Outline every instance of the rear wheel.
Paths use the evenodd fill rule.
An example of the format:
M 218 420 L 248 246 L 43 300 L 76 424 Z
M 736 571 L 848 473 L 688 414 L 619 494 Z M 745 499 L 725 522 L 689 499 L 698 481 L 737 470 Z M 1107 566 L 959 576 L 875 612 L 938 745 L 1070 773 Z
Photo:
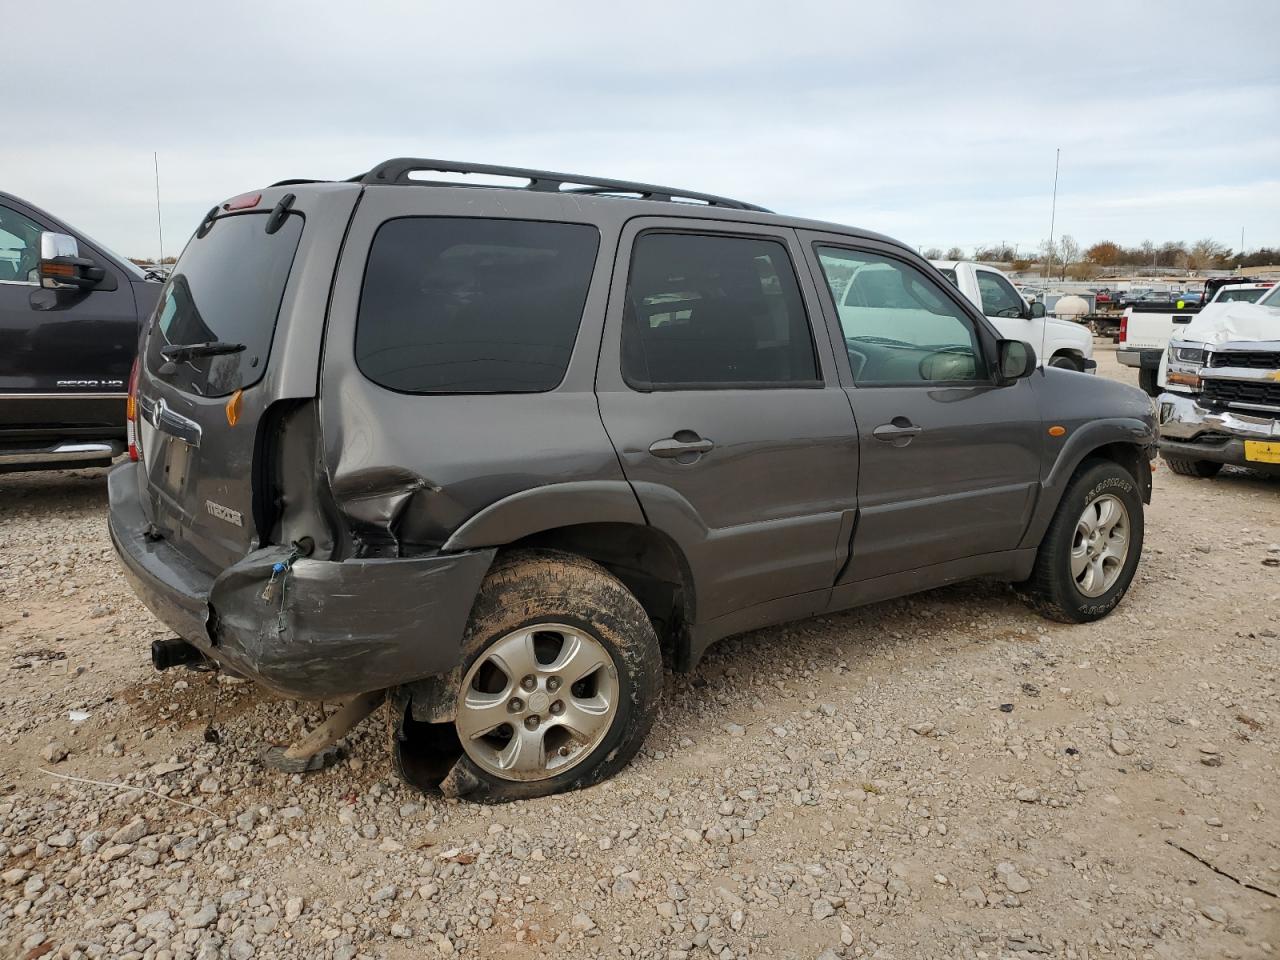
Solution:
M 661 685 L 661 656 L 657 637 L 643 608 L 626 587 L 599 565 L 574 555 L 550 551 L 517 552 L 501 560 L 482 585 L 464 644 L 464 665 L 454 725 L 463 753 L 442 786 L 448 794 L 491 800 L 524 799 L 582 787 L 612 776 L 636 754 L 651 725 Z
M 1165 463 L 1173 473 L 1186 476 L 1201 478 L 1214 478 L 1221 470 L 1224 464 L 1214 461 L 1199 460 L 1180 457 L 1170 457 L 1162 454 Z
M 1144 532 L 1143 501 L 1136 481 L 1126 470 L 1114 462 L 1097 460 L 1082 465 L 1066 490 L 1040 546 L 1031 577 L 1016 589 L 1042 615 L 1061 622 L 1080 623 L 1101 619 L 1117 605 L 1130 586 L 1140 558 Z
M 1142 390 L 1152 397 L 1158 396 L 1161 392 L 1158 383 L 1158 370 L 1155 368 L 1140 368 L 1138 373 L 1139 385 Z

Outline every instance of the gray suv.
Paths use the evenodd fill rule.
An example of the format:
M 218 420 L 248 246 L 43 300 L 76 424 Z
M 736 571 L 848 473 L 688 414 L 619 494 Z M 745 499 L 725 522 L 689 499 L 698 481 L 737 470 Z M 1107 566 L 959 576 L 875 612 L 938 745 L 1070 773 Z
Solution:
M 1097 620 L 1121 601 L 1139 563 L 1155 433 L 1149 400 L 1138 389 L 1037 363 L 1031 347 L 1000 335 L 954 287 L 908 247 L 871 232 L 774 214 L 750 204 L 678 189 L 511 168 L 398 158 L 345 182 L 286 181 L 213 207 L 188 244 L 143 334 L 129 399 L 133 459 L 110 474 L 111 537 L 138 596 L 181 637 L 152 649 L 156 666 L 210 661 L 291 697 L 347 701 L 356 714 L 390 703 L 396 767 L 413 782 L 483 799 L 524 798 L 582 786 L 612 775 L 638 750 L 655 713 L 664 659 L 686 671 L 721 637 L 982 576 L 1012 582 L 1043 615 L 1068 623 Z

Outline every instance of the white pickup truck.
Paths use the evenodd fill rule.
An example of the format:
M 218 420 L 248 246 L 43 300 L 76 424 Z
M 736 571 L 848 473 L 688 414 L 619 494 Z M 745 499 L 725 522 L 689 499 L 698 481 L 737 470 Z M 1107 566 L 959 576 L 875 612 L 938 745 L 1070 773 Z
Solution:
M 1151 397 L 1159 394 L 1158 368 L 1167 345 L 1180 329 L 1191 322 L 1203 310 L 1233 302 L 1257 302 L 1273 288 L 1273 282 L 1262 281 L 1254 282 L 1235 277 L 1223 277 L 1206 280 L 1203 300 L 1199 303 L 1172 297 L 1168 300 L 1133 303 L 1126 308 L 1122 318 L 1117 346 L 1117 361 L 1139 369 L 1139 384 Z
M 1042 363 L 1089 373 L 1096 370 L 1091 334 L 1085 327 L 1070 321 L 1047 317 L 1043 304 L 1026 302 L 1003 273 L 995 268 L 969 261 L 930 261 L 933 265 L 990 319 L 1004 337 L 1031 343 Z
M 1280 474 L 1280 284 L 1269 289 L 1257 303 L 1234 301 L 1215 304 L 1202 311 L 1171 340 L 1159 370 L 1159 382 L 1164 388 L 1158 399 L 1160 453 L 1173 472 L 1196 477 L 1213 477 L 1225 463 Z

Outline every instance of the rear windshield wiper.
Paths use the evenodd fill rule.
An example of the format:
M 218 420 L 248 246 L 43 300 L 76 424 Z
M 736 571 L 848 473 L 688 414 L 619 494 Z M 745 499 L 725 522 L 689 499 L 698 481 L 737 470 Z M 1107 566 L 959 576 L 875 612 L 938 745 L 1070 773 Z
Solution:
M 161 348 L 160 353 L 168 361 L 181 362 L 196 358 L 211 357 L 239 353 L 248 348 L 242 343 L 218 341 L 210 341 L 201 343 L 169 345 Z

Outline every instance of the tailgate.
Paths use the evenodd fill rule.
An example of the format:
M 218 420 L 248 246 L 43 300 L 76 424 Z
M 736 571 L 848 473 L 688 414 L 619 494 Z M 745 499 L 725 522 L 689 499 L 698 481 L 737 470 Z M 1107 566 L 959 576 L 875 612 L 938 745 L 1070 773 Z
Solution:
M 1199 308 L 1179 310 L 1175 312 L 1166 307 L 1154 309 L 1134 306 L 1127 309 L 1128 318 L 1124 346 L 1135 349 L 1164 349 L 1179 327 L 1188 324 L 1199 311 Z
M 276 412 L 315 394 L 327 297 L 341 239 L 361 189 L 345 183 L 274 188 L 221 205 L 193 236 L 176 265 L 144 333 L 139 356 L 137 401 L 141 497 L 155 536 L 165 538 L 195 564 L 216 575 L 265 541 L 259 526 L 264 514 L 268 483 L 260 476 L 272 442 L 271 428 Z

